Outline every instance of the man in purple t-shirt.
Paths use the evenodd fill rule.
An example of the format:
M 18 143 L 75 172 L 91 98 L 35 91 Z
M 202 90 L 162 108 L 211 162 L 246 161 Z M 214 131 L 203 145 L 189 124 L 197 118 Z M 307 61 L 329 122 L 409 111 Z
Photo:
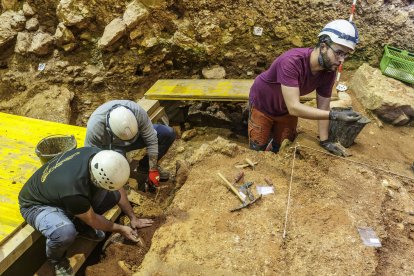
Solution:
M 337 155 L 344 156 L 345 152 L 332 141 L 328 141 L 328 134 L 329 120 L 356 121 L 360 119 L 360 114 L 351 110 L 343 111 L 330 111 L 330 98 L 336 75 L 335 71 L 353 49 L 358 41 L 358 33 L 354 24 L 345 20 L 336 20 L 327 24 L 319 35 L 319 42 L 315 48 L 300 48 L 292 49 L 284 53 L 276 59 L 268 70 L 257 76 L 251 89 L 249 97 L 250 105 L 250 110 L 248 126 L 249 143 L 251 148 L 257 150 L 265 150 L 272 139 L 272 152 L 278 152 L 282 141 L 287 138 L 291 141 L 295 140 L 298 117 L 315 120 L 319 120 L 319 127 L 320 145 L 328 151 Z M 317 93 L 317 109 L 300 103 L 299 96 L 311 93 L 315 89 Z

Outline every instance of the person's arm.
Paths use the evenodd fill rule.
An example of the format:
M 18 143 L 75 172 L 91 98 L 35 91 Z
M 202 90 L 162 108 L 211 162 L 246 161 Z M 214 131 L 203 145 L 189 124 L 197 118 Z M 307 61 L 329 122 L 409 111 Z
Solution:
M 328 139 L 329 131 L 329 120 L 319 120 L 318 123 L 319 132 L 319 136 L 321 141 L 324 141 Z M 330 109 L 330 98 L 323 97 L 318 94 L 317 95 L 317 105 L 318 109 L 329 111 Z
M 137 242 L 137 234 L 136 230 L 132 229 L 131 227 L 118 224 L 111 222 L 101 215 L 97 214 L 93 211 L 92 207 L 90 207 L 89 210 L 82 214 L 74 215 L 90 226 L 95 229 L 112 232 L 116 232 L 121 234 L 128 239 Z
M 121 209 L 129 218 L 131 222 L 131 228 L 137 230 L 135 229 L 141 228 L 148 227 L 152 225 L 153 221 L 152 219 L 138 219 L 135 215 L 133 211 L 133 209 L 127 197 L 126 192 L 122 187 L 119 191 L 121 196 L 120 200 L 118 203 L 118 205 Z
M 290 87 L 281 85 L 282 94 L 287 107 L 288 111 L 290 115 L 302 118 L 316 120 L 329 120 L 329 111 L 316 108 L 305 105 L 300 102 L 300 92 L 298 87 Z
M 357 112 L 351 110 L 337 111 L 331 111 L 323 110 L 305 105 L 301 103 L 299 98 L 300 92 L 298 87 L 290 87 L 281 85 L 283 97 L 287 107 L 290 115 L 302 118 L 316 120 L 337 120 L 349 122 L 358 121 L 362 116 Z

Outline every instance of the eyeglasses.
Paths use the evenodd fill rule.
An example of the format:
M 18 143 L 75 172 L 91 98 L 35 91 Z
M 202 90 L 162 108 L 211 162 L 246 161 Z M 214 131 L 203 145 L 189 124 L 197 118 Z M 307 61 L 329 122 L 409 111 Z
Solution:
M 328 44 L 326 44 L 334 53 L 337 58 L 343 58 L 343 59 L 347 58 L 350 54 L 338 49 L 339 50 L 336 50 L 333 48 Z

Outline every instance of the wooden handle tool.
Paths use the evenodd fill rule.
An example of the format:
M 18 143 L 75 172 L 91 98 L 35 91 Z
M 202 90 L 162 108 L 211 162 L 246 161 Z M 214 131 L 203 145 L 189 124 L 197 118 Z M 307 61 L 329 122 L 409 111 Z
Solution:
M 232 191 L 232 192 L 236 194 L 243 204 L 245 201 L 246 197 L 247 196 L 237 190 L 222 174 L 218 172 L 218 175 Z

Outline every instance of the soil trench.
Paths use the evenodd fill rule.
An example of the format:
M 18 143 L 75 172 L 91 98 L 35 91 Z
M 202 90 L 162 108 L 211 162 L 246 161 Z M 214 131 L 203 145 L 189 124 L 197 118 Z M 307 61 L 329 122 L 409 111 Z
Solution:
M 414 248 L 414 216 L 410 215 L 414 208 L 413 196 L 414 184 L 412 172 L 407 169 L 408 157 L 403 156 L 397 161 L 387 154 L 390 149 L 382 151 L 372 145 L 387 145 L 387 136 L 369 134 L 380 130 L 374 124 L 368 125 L 348 150 L 354 155 L 348 159 L 374 165 L 366 166 L 341 159 L 304 147 L 298 147 L 293 172 L 291 198 L 286 230 L 288 235 L 283 239 L 283 235 L 289 185 L 292 168 L 293 146 L 301 145 L 320 150 L 316 138 L 316 125 L 302 119 L 299 129 L 300 134 L 295 144 L 288 146 L 276 155 L 269 152 L 255 152 L 246 148 L 246 141 L 241 138 L 235 143 L 218 137 L 235 137 L 227 130 L 198 128 L 199 135 L 189 141 L 177 140 L 163 161 L 163 166 L 173 171 L 177 160 L 190 167 L 185 183 L 174 188 L 174 181 L 165 184 L 164 194 L 155 203 L 154 195 L 142 194 L 143 203 L 133 209 L 143 215 L 165 215 L 165 220 L 157 220 L 157 226 L 149 250 L 145 253 L 135 245 L 115 244 L 107 249 L 101 263 L 87 268 L 87 275 L 93 275 L 114 269 L 114 273 L 129 275 L 320 275 L 345 274 L 406 275 L 414 273 L 414 265 L 411 261 L 411 253 Z M 251 189 L 257 197 L 256 186 L 269 186 L 263 179 L 268 177 L 274 185 L 274 194 L 267 195 L 248 208 L 235 212 L 229 211 L 241 204 L 237 197 L 225 187 L 217 172 L 221 172 L 230 182 L 241 170 L 245 173 L 244 182 L 250 181 L 254 183 Z M 364 245 L 358 232 L 358 227 L 372 227 L 382 244 L 381 248 L 368 247 Z M 250 167 L 236 170 L 235 165 L 245 163 L 245 157 L 258 163 L 253 171 Z M 390 143 L 388 147 L 404 147 L 412 152 L 412 148 L 406 143 Z M 395 133 L 395 129 L 387 127 L 381 131 Z M 396 131 L 401 134 L 410 128 L 401 128 Z M 407 178 L 397 176 L 387 171 L 409 176 Z M 409 140 L 409 136 L 401 136 L 404 141 Z M 179 173 L 174 178 L 183 180 Z

